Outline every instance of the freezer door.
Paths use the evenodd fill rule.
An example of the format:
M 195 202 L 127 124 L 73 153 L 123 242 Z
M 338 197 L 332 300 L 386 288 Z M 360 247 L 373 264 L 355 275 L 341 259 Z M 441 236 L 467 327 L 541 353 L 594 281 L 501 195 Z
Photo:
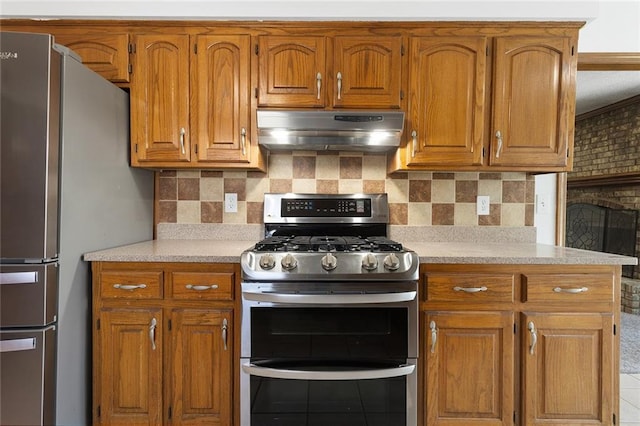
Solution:
M 51 324 L 56 321 L 58 294 L 58 267 L 57 263 L 36 265 L 8 265 L 0 264 L 0 327 L 4 329 L 8 327 L 40 327 Z
M 2 56 L 0 63 L 0 123 L 0 247 L 0 258 L 5 262 L 12 259 L 51 259 L 56 257 L 58 249 L 58 184 L 60 81 L 60 55 L 51 49 L 52 37 L 48 35 L 1 32 L 0 37 L 0 49 Z
M 56 332 L 55 325 L 43 329 L 23 331 L 0 331 L 0 425 L 55 425 L 55 366 Z

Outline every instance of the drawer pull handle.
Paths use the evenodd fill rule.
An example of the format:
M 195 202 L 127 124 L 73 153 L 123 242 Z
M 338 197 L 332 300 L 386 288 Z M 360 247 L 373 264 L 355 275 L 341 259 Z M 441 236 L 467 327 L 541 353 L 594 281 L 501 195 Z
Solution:
M 196 285 L 188 284 L 184 286 L 189 290 L 200 291 L 204 291 L 212 289 L 213 290 L 218 289 L 219 286 L 215 284 L 211 285 Z
M 531 335 L 530 355 L 534 355 L 535 353 L 535 348 L 537 344 L 537 332 L 534 324 L 531 320 L 528 324 L 528 329 Z
M 473 287 L 467 288 L 457 286 L 452 289 L 457 292 L 463 291 L 461 292 L 472 293 L 485 292 L 489 289 L 485 286 L 479 287 Z
M 338 72 L 337 75 L 337 96 L 338 100 L 339 100 L 343 99 L 341 98 L 342 94 L 341 95 L 342 87 L 342 76 L 341 72 Z
M 152 350 L 156 351 L 155 336 L 155 331 L 157 324 L 157 320 L 154 318 L 152 318 L 149 327 L 149 336 L 151 343 L 152 346 Z
M 587 287 L 573 288 L 568 289 L 559 287 L 556 287 L 552 290 L 557 293 L 565 293 L 576 294 L 585 292 L 589 291 Z
M 228 326 L 228 322 L 226 318 L 224 320 L 223 318 L 222 329 L 222 337 L 224 349 L 225 351 L 228 350 L 227 339 Z
M 319 71 L 316 76 L 317 95 L 317 99 L 320 100 L 321 98 L 322 79 L 322 75 Z
M 146 288 L 146 284 L 136 284 L 132 285 L 120 284 L 114 284 L 113 286 L 114 288 L 123 290 L 132 291 L 138 289 L 142 289 Z
M 430 352 L 435 354 L 435 350 L 437 338 L 437 334 L 438 332 L 437 327 L 435 321 L 431 321 L 429 327 L 431 331 L 431 347 Z

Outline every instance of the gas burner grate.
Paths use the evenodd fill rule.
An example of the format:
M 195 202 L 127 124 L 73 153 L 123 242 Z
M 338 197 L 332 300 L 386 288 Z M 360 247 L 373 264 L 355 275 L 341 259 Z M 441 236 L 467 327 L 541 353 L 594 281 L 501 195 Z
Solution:
M 399 252 L 403 250 L 402 244 L 389 239 L 385 237 L 372 237 L 364 238 L 357 236 L 272 236 L 261 241 L 255 245 L 254 250 L 260 252 L 277 251 L 298 252 L 385 252 L 392 251 Z

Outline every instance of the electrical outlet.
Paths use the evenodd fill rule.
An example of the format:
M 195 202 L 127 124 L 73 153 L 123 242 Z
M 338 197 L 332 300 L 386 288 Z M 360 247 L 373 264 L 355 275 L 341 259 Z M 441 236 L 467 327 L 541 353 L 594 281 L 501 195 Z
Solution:
M 477 196 L 477 215 L 489 215 L 490 213 L 490 197 L 488 196 Z
M 225 193 L 225 212 L 228 213 L 236 213 L 237 211 L 237 203 L 238 205 L 237 197 L 237 193 Z

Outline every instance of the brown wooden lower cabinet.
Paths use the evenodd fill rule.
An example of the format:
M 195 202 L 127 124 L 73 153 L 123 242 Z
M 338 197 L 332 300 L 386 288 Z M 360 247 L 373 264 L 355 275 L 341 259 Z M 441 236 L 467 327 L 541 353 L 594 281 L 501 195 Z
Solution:
M 421 292 L 421 392 L 423 426 L 442 425 L 617 425 L 619 407 L 619 346 L 620 266 L 604 265 L 422 265 Z
M 215 264 L 96 262 L 92 263 L 94 299 L 93 388 L 93 424 L 116 425 L 189 425 L 202 424 L 228 426 L 233 424 L 234 381 L 236 368 L 234 321 L 234 289 L 238 288 L 239 270 L 237 265 Z

